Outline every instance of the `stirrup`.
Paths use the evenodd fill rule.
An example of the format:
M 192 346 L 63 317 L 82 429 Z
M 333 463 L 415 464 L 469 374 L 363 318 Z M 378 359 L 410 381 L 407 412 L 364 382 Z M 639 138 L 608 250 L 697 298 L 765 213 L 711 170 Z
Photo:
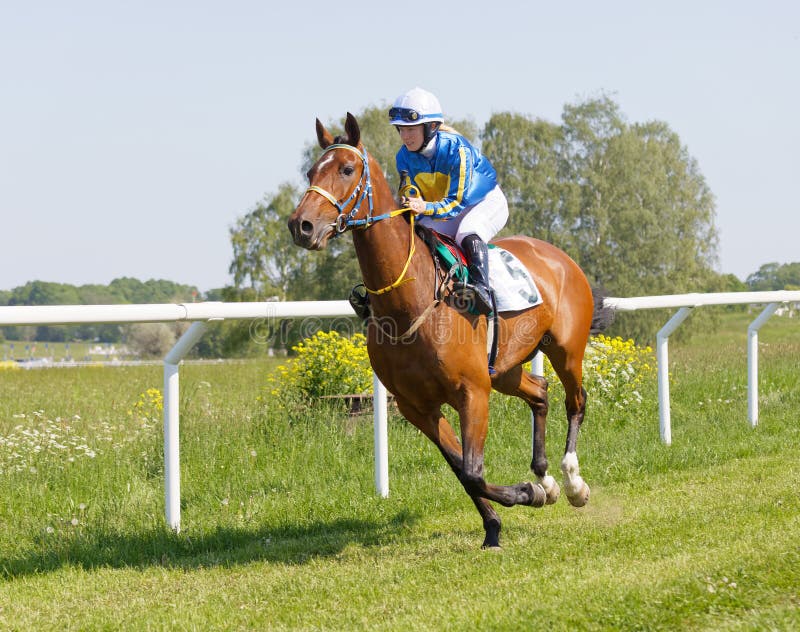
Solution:
M 452 294 L 454 306 L 458 309 L 470 312 L 471 314 L 491 316 L 494 310 L 490 292 L 485 292 L 486 296 L 484 297 L 478 286 L 474 284 L 465 282 L 461 282 L 453 286 Z
M 366 291 L 364 284 L 358 284 L 352 288 L 348 300 L 356 315 L 364 321 L 368 320 L 371 314 L 369 296 Z

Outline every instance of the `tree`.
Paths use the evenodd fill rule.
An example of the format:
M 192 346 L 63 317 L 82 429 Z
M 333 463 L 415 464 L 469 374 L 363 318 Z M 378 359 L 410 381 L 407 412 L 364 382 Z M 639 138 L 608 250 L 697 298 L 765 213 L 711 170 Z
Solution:
M 13 305 L 41 305 L 80 304 L 79 296 L 75 287 L 71 285 L 47 282 L 37 280 L 13 289 L 8 304 Z
M 175 329 L 164 323 L 134 323 L 127 328 L 126 343 L 131 351 L 143 357 L 164 357 L 174 345 L 177 338 Z
M 194 286 L 181 285 L 167 280 L 150 280 L 143 282 L 133 278 L 114 279 L 108 286 L 93 284 L 77 286 L 39 281 L 33 281 L 9 291 L 0 291 L 0 304 L 23 305 L 103 304 L 184 302 L 191 301 L 198 293 Z M 115 324 L 86 324 L 77 326 L 8 327 L 3 330 L 6 337 L 15 340 L 24 339 L 42 341 L 96 340 L 104 342 L 119 342 L 122 337 L 122 328 Z
M 540 119 L 533 120 L 522 115 L 509 113 L 497 113 L 492 116 L 484 128 L 483 139 L 483 149 L 498 172 L 500 183 L 512 210 L 504 234 L 525 233 L 535 235 L 546 241 L 568 247 L 570 239 L 570 230 L 575 220 L 577 185 L 571 178 L 571 167 L 564 155 L 564 129 Z
M 249 287 L 262 299 L 276 294 L 282 301 L 288 297 L 292 278 L 303 265 L 303 254 L 292 242 L 287 226 L 287 220 L 300 196 L 298 189 L 288 183 L 283 183 L 275 195 L 266 197 L 244 216 L 238 219 L 234 227 L 229 230 L 233 251 L 233 259 L 228 270 L 233 274 L 235 288 Z
M 746 283 L 749 288 L 754 291 L 777 290 L 785 290 L 800 288 L 800 262 L 796 262 L 784 264 L 780 264 L 775 262 L 762 265 L 757 272 L 755 272 L 747 277 Z

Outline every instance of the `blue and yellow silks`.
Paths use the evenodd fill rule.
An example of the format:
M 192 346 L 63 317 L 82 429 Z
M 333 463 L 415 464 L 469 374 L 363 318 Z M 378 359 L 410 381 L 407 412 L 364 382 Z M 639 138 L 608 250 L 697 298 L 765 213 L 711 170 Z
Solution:
M 488 160 L 462 136 L 448 132 L 440 131 L 436 134 L 437 142 L 434 154 L 429 160 L 420 153 L 408 151 L 404 145 L 396 154 L 396 164 L 398 172 L 407 171 L 409 182 L 418 188 L 422 197 L 426 202 L 426 214 L 436 219 L 448 219 L 459 215 L 463 210 L 480 202 L 497 184 L 496 172 Z

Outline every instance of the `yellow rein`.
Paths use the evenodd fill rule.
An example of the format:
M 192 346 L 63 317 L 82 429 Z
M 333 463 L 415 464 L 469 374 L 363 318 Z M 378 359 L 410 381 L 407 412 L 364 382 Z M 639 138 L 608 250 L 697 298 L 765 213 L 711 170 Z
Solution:
M 408 282 L 414 281 L 416 278 L 404 278 L 408 270 L 412 258 L 415 252 L 414 226 L 415 216 L 412 212 L 410 219 L 410 248 L 407 260 L 398 278 L 391 284 L 379 290 L 374 290 L 364 286 L 367 292 L 377 296 L 388 292 Z M 398 215 L 410 209 L 398 209 L 392 212 L 392 216 Z

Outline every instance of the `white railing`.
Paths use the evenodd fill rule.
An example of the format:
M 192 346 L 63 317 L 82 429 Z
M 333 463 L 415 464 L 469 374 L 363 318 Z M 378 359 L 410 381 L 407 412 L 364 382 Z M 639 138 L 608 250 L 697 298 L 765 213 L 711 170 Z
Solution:
M 759 328 L 767 321 L 781 303 L 800 302 L 800 291 L 769 291 L 765 292 L 745 292 L 669 295 L 646 297 L 620 298 L 607 297 L 603 304 L 622 311 L 632 311 L 642 309 L 669 308 L 680 308 L 657 334 L 656 344 L 658 381 L 659 415 L 660 437 L 665 444 L 671 444 L 671 428 L 669 386 L 668 338 L 688 316 L 693 308 L 716 305 L 753 304 L 768 304 L 758 318 L 752 322 L 748 328 L 748 414 L 751 426 L 755 427 L 758 422 L 758 349 L 757 340 Z
M 328 317 L 353 316 L 352 309 L 348 301 L 328 301 L 224 303 L 213 302 L 178 304 L 111 305 L 27 306 L 0 307 L 0 325 L 39 325 L 105 323 L 130 323 L 195 321 L 164 358 L 164 448 L 165 470 L 165 509 L 167 524 L 176 531 L 180 530 L 179 390 L 179 367 L 182 360 L 207 329 L 207 322 L 228 319 L 275 319 L 305 317 Z M 388 497 L 387 394 L 382 384 L 374 376 L 375 485 L 380 496 Z
M 299 302 L 207 303 L 133 305 L 12 306 L 0 307 L 0 325 L 43 325 L 97 323 L 125 323 L 194 321 L 164 359 L 164 435 L 166 520 L 176 532 L 180 527 L 179 397 L 179 367 L 182 360 L 207 329 L 207 321 L 230 319 L 267 319 L 352 316 L 351 307 L 347 301 L 297 301 Z M 681 308 L 658 333 L 657 344 L 660 425 L 662 441 L 671 444 L 667 338 L 688 315 L 692 308 L 708 305 L 745 304 L 769 304 L 748 329 L 748 407 L 751 425 L 757 424 L 757 331 L 781 303 L 800 301 L 800 291 L 694 294 L 625 298 L 605 298 L 605 304 L 622 311 L 676 307 Z M 377 492 L 384 497 L 389 494 L 387 422 L 387 392 L 374 375 L 374 413 L 375 484 Z M 542 358 L 538 353 L 533 362 L 533 372 L 542 374 Z

